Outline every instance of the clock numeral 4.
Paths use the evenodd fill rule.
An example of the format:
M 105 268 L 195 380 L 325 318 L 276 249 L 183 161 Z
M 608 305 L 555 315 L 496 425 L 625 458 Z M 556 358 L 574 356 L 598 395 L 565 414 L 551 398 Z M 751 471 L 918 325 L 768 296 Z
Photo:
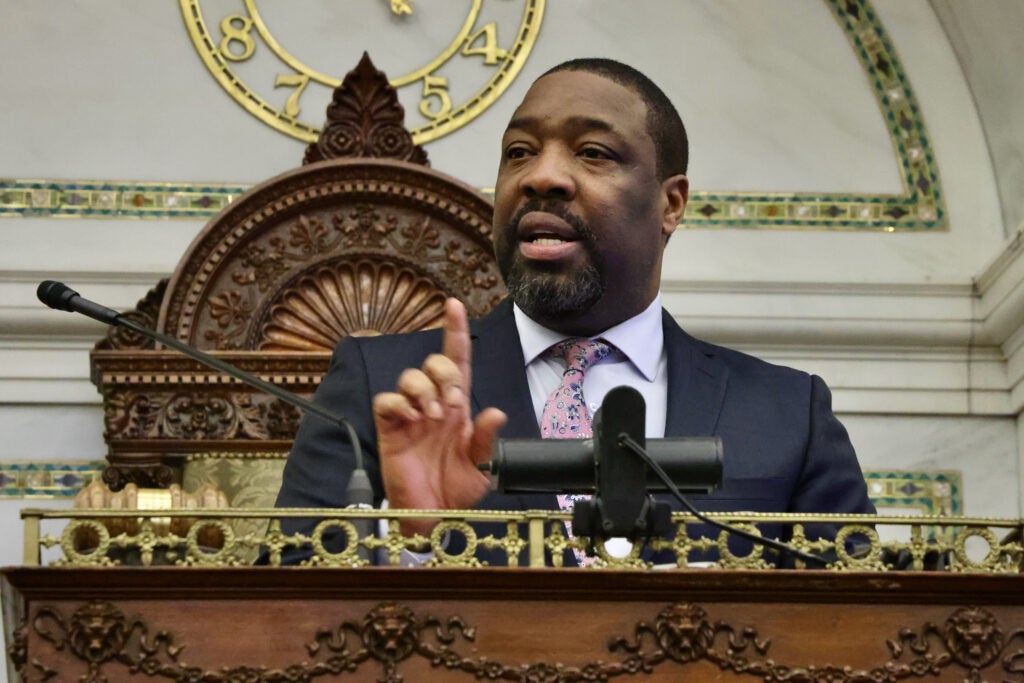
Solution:
M 461 54 L 465 56 L 483 56 L 485 65 L 494 65 L 507 57 L 507 51 L 497 46 L 497 29 L 496 22 L 491 22 L 466 38 Z M 478 48 L 474 45 L 482 40 L 483 45 Z
M 238 14 L 226 16 L 220 23 L 220 28 L 224 36 L 218 46 L 221 54 L 224 58 L 233 61 L 243 61 L 248 59 L 253 55 L 256 45 L 250 34 L 253 24 L 252 19 Z M 241 45 L 241 53 L 232 52 L 232 44 Z

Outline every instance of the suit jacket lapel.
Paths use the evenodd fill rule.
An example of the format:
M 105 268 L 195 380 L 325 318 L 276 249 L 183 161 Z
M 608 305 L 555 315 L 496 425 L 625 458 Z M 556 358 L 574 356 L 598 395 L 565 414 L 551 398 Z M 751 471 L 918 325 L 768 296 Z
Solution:
M 515 323 L 510 299 L 505 299 L 491 314 L 471 324 L 472 350 L 472 395 L 474 412 L 493 406 L 501 406 L 508 416 L 508 422 L 501 435 L 508 438 L 540 438 L 539 428 L 530 395 L 521 343 Z
M 667 352 L 668 372 L 668 383 L 666 437 L 709 436 L 714 434 L 724 399 L 728 377 L 728 369 L 716 356 L 713 349 L 695 340 L 682 330 L 667 311 L 663 311 L 664 344 Z
M 527 381 L 521 343 L 515 323 L 511 300 L 506 298 L 491 314 L 470 324 L 473 347 L 472 370 L 472 399 L 474 413 L 491 406 L 501 406 L 509 420 L 499 435 L 503 438 L 540 438 L 540 432 Z M 480 507 L 495 509 L 559 509 L 555 494 L 521 494 L 508 497 L 492 492 L 480 503 Z

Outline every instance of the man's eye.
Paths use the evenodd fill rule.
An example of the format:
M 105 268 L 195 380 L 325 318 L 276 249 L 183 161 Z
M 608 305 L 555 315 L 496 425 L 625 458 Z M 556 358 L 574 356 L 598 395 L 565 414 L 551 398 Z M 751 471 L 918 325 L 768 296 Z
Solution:
M 511 147 L 506 150 L 505 155 L 507 159 L 519 159 L 523 158 L 528 155 L 528 150 L 523 147 Z
M 606 159 L 610 158 L 610 154 L 602 149 L 594 147 L 588 147 L 581 149 L 579 153 L 582 157 L 590 159 Z

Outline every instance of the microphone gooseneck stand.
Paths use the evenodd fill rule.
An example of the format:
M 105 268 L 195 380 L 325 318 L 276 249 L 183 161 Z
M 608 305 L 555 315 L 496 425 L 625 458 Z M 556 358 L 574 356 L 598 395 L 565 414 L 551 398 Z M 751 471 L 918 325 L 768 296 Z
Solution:
M 301 410 L 341 427 L 346 431 L 353 450 L 355 466 L 346 489 L 348 508 L 365 509 L 373 507 L 373 490 L 363 464 L 363 454 L 357 433 L 349 421 L 326 410 L 315 403 L 263 380 L 231 364 L 196 349 L 178 340 L 140 325 L 107 307 L 84 298 L 63 283 L 48 280 L 41 282 L 37 289 L 37 296 L 43 303 L 54 309 L 79 313 L 108 325 L 126 328 L 175 350 L 207 366 L 224 373 L 277 398 Z M 352 520 L 361 539 L 374 534 L 373 521 L 368 519 Z M 369 553 L 360 547 L 360 556 L 366 559 Z

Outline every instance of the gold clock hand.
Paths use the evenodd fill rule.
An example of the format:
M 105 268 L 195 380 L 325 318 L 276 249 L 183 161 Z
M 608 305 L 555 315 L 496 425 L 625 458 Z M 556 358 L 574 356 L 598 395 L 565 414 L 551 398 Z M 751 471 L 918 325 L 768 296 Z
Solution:
M 390 4 L 392 12 L 397 15 L 408 14 L 412 14 L 412 8 L 407 0 L 391 0 Z

